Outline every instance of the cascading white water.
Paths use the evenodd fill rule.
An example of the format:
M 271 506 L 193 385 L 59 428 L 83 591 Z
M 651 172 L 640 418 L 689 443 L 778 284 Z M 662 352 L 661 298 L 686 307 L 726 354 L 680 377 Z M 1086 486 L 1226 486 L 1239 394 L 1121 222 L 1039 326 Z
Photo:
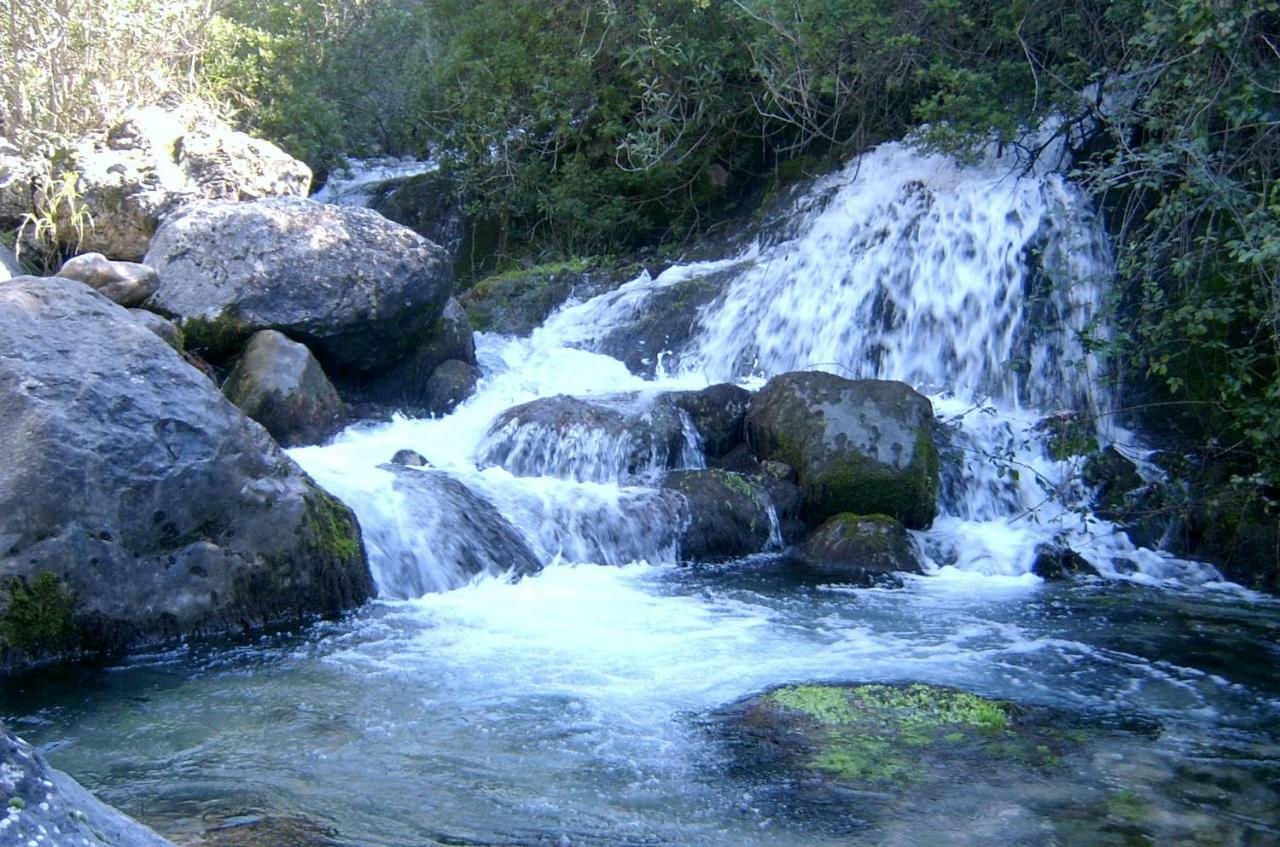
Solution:
M 643 485 L 664 467 L 700 466 L 688 452 L 673 464 L 635 434 L 509 419 L 489 431 L 502 412 L 522 403 L 563 393 L 606 407 L 624 393 L 651 399 L 660 390 L 702 387 L 719 381 L 758 381 L 791 370 L 819 369 L 847 376 L 901 380 L 932 396 L 936 414 L 948 431 L 946 489 L 934 527 L 916 535 L 932 566 L 977 575 L 1026 576 L 1039 546 L 1051 541 L 1075 548 L 1105 574 L 1143 580 L 1210 578 L 1213 569 L 1136 547 L 1114 526 L 1090 514 L 1079 459 L 1055 461 L 1037 424 L 1048 414 L 1083 409 L 1100 421 L 1099 442 L 1129 437 L 1107 422 L 1111 402 L 1081 339 L 1095 325 L 1112 266 L 1105 235 L 1081 194 L 1057 174 L 1031 172 L 995 157 L 968 166 L 897 143 L 877 148 L 811 188 L 782 234 L 767 232 L 736 258 L 672 267 L 654 279 L 646 273 L 611 293 L 564 307 L 526 340 L 478 336 L 483 377 L 477 394 L 443 421 L 406 421 L 346 433 L 332 446 L 294 451 L 306 468 L 355 508 L 370 538 L 372 563 L 383 595 L 404 597 L 466 581 L 449 569 L 450 541 L 420 530 L 405 534 L 405 502 L 378 467 L 400 448 L 412 448 L 497 508 L 539 560 L 613 563 L 672 560 L 678 519 L 668 500 Z M 644 313 L 648 299 L 663 288 L 713 274 L 729 277 L 723 295 L 701 310 L 691 342 L 678 351 L 651 351 L 660 358 L 657 380 L 642 380 L 614 358 L 590 351 L 597 341 Z M 406 567 L 428 569 L 434 576 L 406 579 Z M 446 522 L 436 533 L 458 532 Z

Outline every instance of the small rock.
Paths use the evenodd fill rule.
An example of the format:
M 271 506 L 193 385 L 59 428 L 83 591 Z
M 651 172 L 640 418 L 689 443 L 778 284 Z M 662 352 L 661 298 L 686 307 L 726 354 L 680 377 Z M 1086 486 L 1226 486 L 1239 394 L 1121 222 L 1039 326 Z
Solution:
M 415 451 L 408 449 L 401 449 L 396 452 L 391 459 L 391 463 L 395 465 L 407 467 L 431 467 L 430 462 L 423 456 Z
M 128 310 L 138 322 L 157 335 L 179 353 L 183 352 L 185 339 L 181 329 L 173 322 L 144 309 L 132 308 Z
M 687 505 L 687 517 L 679 540 L 679 555 L 682 562 L 719 562 L 763 552 L 770 544 L 772 532 L 769 494 L 761 478 L 712 469 L 677 471 L 666 475 L 662 481 L 662 488 L 678 493 Z
M 100 253 L 85 253 L 66 260 L 56 276 L 82 281 L 117 304 L 127 307 L 140 307 L 156 290 L 159 280 L 156 271 L 147 265 L 133 262 L 112 261 Z
M 1044 544 L 1036 547 L 1036 557 L 1032 566 L 1032 573 L 1047 581 L 1059 581 L 1068 579 L 1074 576 L 1099 575 L 1097 569 L 1078 553 L 1063 545 Z
M 458 360 L 449 360 L 437 367 L 427 382 L 426 389 L 426 411 L 433 416 L 443 416 L 449 414 L 461 403 L 474 393 L 481 374 L 478 367 L 473 364 Z
M 869 576 L 896 572 L 923 573 L 921 563 L 907 532 L 900 522 L 886 516 L 863 516 L 845 514 L 829 519 L 800 544 L 794 555 L 799 561 L 826 574 L 857 579 Z
M 343 405 L 336 391 L 306 346 L 292 341 L 281 333 L 265 329 L 252 337 L 223 387 L 223 394 L 249 416 L 263 425 L 281 445 L 291 447 L 319 443 L 333 435 L 342 425 L 344 417 Z

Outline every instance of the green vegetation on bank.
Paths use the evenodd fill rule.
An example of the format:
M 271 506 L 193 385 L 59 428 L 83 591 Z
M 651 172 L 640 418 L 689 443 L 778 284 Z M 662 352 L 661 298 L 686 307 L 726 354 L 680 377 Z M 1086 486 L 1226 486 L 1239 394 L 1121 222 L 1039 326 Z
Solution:
M 1273 525 L 1280 477 L 1280 194 L 1280 7 L 1275 0 L 763 0 L 349 0 L 202 3 L 195 0 L 91 0 L 77 5 L 18 4 L 0 25 L 0 133 L 16 150 L 56 157 L 63 141 L 130 105 L 169 95 L 201 98 L 325 173 L 351 154 L 435 154 L 503 256 L 532 264 L 682 241 L 750 208 L 794 162 L 840 159 L 918 128 L 924 142 L 962 153 L 988 138 L 1033 159 L 1050 140 L 1035 131 L 1050 114 L 1077 140 L 1076 178 L 1097 196 L 1115 235 L 1119 281 L 1109 315 L 1113 333 L 1092 340 L 1114 362 L 1127 402 L 1199 459 L 1201 492 L 1226 496 Z

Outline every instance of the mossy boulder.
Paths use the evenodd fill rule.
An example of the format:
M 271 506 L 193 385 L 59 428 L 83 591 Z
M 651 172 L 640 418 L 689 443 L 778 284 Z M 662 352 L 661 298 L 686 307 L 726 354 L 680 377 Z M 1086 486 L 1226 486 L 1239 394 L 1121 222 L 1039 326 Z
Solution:
M 630 263 L 611 263 L 582 260 L 548 264 L 512 270 L 486 277 L 461 294 L 459 300 L 477 331 L 526 337 L 571 297 L 585 299 L 615 288 L 641 271 L 640 266 Z
M 851 380 L 823 372 L 794 372 L 775 377 L 753 396 L 746 417 L 747 439 L 757 457 L 763 460 L 778 460 L 798 471 L 804 520 L 813 528 L 839 513 L 888 515 L 912 530 L 929 527 L 935 515 L 939 484 L 939 454 L 934 439 L 934 421 L 931 401 L 901 382 L 874 380 Z
M 806 684 L 785 686 L 742 700 L 717 713 L 739 755 L 758 768 L 834 784 L 846 789 L 894 792 L 961 780 L 979 774 L 985 776 L 1013 769 L 1028 777 L 1061 764 L 1064 754 L 1075 745 L 1075 736 L 1056 725 L 1051 710 L 1029 708 L 941 686 L 913 683 L 909 684 Z
M 10 632 L 0 650 L 0 670 L 62 655 L 121 651 L 172 637 L 230 631 L 342 612 L 362 603 L 373 591 L 357 523 L 352 511 L 317 487 L 259 426 L 226 400 L 212 383 L 127 311 L 81 283 L 65 279 L 22 277 L 0 285 L 0 585 L 0 615 Z M 71 624 L 45 620 L 39 610 L 66 610 L 71 602 Z M 22 619 L 33 623 L 24 633 L 13 628 Z
M 661 484 L 663 489 L 676 493 L 684 504 L 684 519 L 679 537 L 678 551 L 681 562 L 720 562 L 766 551 L 773 537 L 774 519 L 771 515 L 769 492 L 763 479 L 721 470 L 680 470 L 666 475 Z
M 273 330 L 264 330 L 253 335 L 222 388 L 223 394 L 250 417 L 262 424 L 281 445 L 291 447 L 319 443 L 329 438 L 343 425 L 345 418 L 344 405 L 320 365 L 306 347 Z
M 660 402 L 669 403 L 684 411 L 689 417 L 701 438 L 703 453 L 709 461 L 721 459 L 745 442 L 745 414 L 751 398 L 750 392 L 739 386 L 728 384 L 717 384 L 701 390 L 673 392 L 661 396 Z
M 922 573 L 922 565 L 907 531 L 899 521 L 884 515 L 863 516 L 843 513 L 827 520 L 804 540 L 796 549 L 794 555 L 799 563 L 833 577 L 858 580 L 866 577 L 897 572 Z

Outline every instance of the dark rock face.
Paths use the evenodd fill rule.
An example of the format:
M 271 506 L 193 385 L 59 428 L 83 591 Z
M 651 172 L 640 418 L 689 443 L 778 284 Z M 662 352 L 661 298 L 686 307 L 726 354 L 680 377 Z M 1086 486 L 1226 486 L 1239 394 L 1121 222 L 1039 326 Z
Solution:
M 108 845 L 115 847 L 175 847 L 172 843 L 141 824 L 100 801 L 65 773 L 52 768 L 30 745 L 0 726 L 0 799 L 5 805 L 0 808 L 0 843 L 11 845 L 43 844 Z
M 478 373 L 473 331 L 468 317 L 456 300 L 450 299 L 439 319 L 422 333 L 422 339 L 408 355 L 387 370 L 374 376 L 343 382 L 344 392 L 365 402 L 389 406 L 412 413 L 445 414 L 473 392 Z M 468 366 L 464 369 L 455 364 L 437 374 L 447 362 L 456 362 Z
M 1113 446 L 1109 446 L 1086 460 L 1083 471 L 1084 482 L 1095 489 L 1095 501 L 1105 508 L 1121 508 L 1124 504 L 1125 496 L 1143 486 L 1143 481 L 1135 464 L 1124 456 Z
M 722 296 L 738 272 L 736 267 L 698 277 L 694 277 L 657 289 L 637 304 L 630 318 L 622 320 L 618 326 L 595 342 L 594 349 L 623 361 L 631 372 L 646 377 L 655 376 L 660 360 L 669 356 L 674 358 L 687 349 L 697 327 L 700 310 Z
M 0 282 L 14 277 L 24 275 L 25 272 L 13 251 L 0 243 Z
M 214 358 L 233 355 L 253 332 L 274 328 L 306 344 L 327 367 L 361 374 L 385 369 L 398 361 L 441 315 L 453 285 L 447 253 L 441 247 L 367 209 L 331 206 L 300 198 L 275 198 L 247 203 L 193 203 L 167 218 L 153 239 L 146 261 L 159 273 L 160 285 L 147 307 L 179 320 L 191 346 Z
M 768 548 L 772 535 L 769 494 L 761 479 L 719 470 L 674 471 L 663 478 L 662 488 L 679 494 L 687 505 L 687 517 L 679 539 L 679 558 L 685 562 L 719 562 L 762 552 Z
M 686 437 L 684 419 L 673 406 L 622 395 L 613 398 L 593 397 L 590 402 L 566 395 L 556 395 L 513 407 L 500 415 L 491 426 L 482 460 L 523 476 L 549 475 L 582 481 L 614 481 L 643 477 L 680 466 L 690 445 Z
M 883 516 L 864 516 L 841 514 L 826 521 L 800 544 L 794 555 L 799 561 L 826 574 L 857 579 L 868 576 L 898 572 L 923 573 L 921 564 L 905 528 L 896 520 Z
M 263 330 L 253 335 L 223 387 L 223 394 L 246 414 L 263 425 L 281 445 L 291 447 L 319 443 L 329 438 L 342 426 L 345 415 L 342 402 L 317 361 L 306 347 L 273 330 Z
M 434 370 L 426 385 L 426 402 L 423 409 L 432 416 L 443 416 L 448 414 L 475 392 L 480 375 L 479 368 L 470 363 L 458 360 L 448 360 Z
M 272 441 L 266 431 L 232 406 L 210 382 L 131 315 L 81 283 L 57 278 L 23 277 L 0 286 L 0 582 L 9 587 L 7 647 L 0 664 L 17 665 L 55 652 L 120 649 L 186 633 L 210 633 L 346 610 L 363 602 L 373 590 L 353 513 L 314 484 Z M 72 633 L 56 644 L 14 625 L 13 589 L 22 585 L 69 598 L 75 613 L 57 630 Z
M 928 527 L 935 515 L 939 480 L 939 458 L 933 435 L 933 415 L 930 401 L 903 383 L 874 380 L 850 380 L 822 372 L 798 372 L 774 377 L 752 399 L 745 419 L 748 441 L 759 458 L 782 461 L 798 470 L 804 519 L 812 527 L 839 513 L 888 515 L 912 529 Z
M 746 389 L 730 384 L 719 384 L 697 391 L 673 392 L 662 397 L 662 402 L 668 402 L 686 412 L 700 435 L 704 454 L 709 461 L 719 459 L 727 455 L 736 447 L 744 443 L 746 411 L 752 395 Z
M 67 260 L 59 271 L 58 276 L 83 282 L 117 304 L 127 307 L 140 307 L 157 289 L 159 280 L 156 271 L 147 265 L 122 261 L 110 261 L 100 253 L 85 253 Z
M 437 170 L 401 179 L 389 180 L 377 186 L 367 205 L 388 219 L 411 229 L 446 249 L 455 262 L 462 247 L 466 230 L 465 205 L 459 194 L 456 181 Z
M 1059 581 L 1068 579 L 1074 576 L 1099 576 L 1097 569 L 1078 553 L 1064 546 L 1047 544 L 1037 547 L 1036 556 L 1031 569 L 1034 574 L 1047 581 Z
M 517 531 L 493 505 L 459 481 L 440 471 L 416 469 L 398 465 L 387 465 L 396 474 L 394 487 L 402 493 L 418 526 L 431 528 L 432 549 L 430 553 L 447 566 L 431 570 L 436 575 L 444 575 L 445 583 L 433 584 L 426 582 L 427 575 L 413 562 L 404 562 L 404 567 L 396 571 L 391 563 L 383 563 L 382 590 L 385 596 L 409 598 L 460 587 L 477 574 L 521 576 L 536 573 L 543 566 Z

